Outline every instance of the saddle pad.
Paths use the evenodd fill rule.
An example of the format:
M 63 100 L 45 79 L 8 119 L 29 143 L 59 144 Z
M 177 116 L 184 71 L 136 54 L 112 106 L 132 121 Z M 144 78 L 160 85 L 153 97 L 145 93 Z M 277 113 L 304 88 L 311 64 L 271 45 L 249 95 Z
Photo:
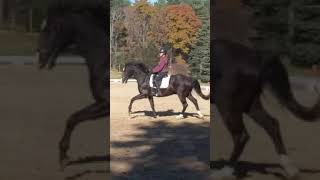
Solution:
M 167 88 L 169 85 L 171 75 L 169 75 L 167 76 L 163 78 L 162 77 L 160 88 Z M 150 79 L 149 83 L 150 87 L 154 87 L 153 82 L 154 75 L 153 73 L 150 77 Z

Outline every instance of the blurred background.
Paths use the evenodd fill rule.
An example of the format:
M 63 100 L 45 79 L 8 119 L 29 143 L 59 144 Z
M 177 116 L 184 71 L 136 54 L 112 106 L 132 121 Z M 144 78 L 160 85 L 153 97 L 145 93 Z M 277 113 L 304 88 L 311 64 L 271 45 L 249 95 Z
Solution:
M 72 138 L 72 143 L 70 153 L 74 157 L 93 157 L 93 162 L 84 161 L 82 166 L 73 166 L 62 172 L 59 165 L 58 143 L 64 130 L 67 118 L 75 111 L 92 102 L 88 81 L 87 67 L 83 64 L 84 60 L 70 51 L 72 47 L 66 52 L 67 56 L 59 57 L 57 66 L 53 71 L 39 70 L 33 65 L 36 59 L 36 51 L 39 32 L 42 22 L 45 18 L 49 0 L 0 0 L 0 116 L 1 124 L 0 129 L 1 169 L 0 179 L 13 179 L 39 180 L 48 179 L 105 179 L 108 171 L 106 153 L 106 145 L 108 141 L 106 134 L 108 130 L 105 119 L 92 123 L 88 123 L 78 128 Z
M 0 55 L 33 55 L 35 50 L 37 36 L 37 32 L 39 32 L 41 23 L 46 13 L 47 1 L 37 0 L 0 0 Z
M 282 55 L 283 62 L 286 64 L 291 75 L 297 74 L 307 76 L 320 75 L 319 70 L 320 56 L 319 52 L 320 46 L 320 35 L 319 31 L 320 25 L 320 6 L 319 2 L 311 0 L 302 1 L 298 0 L 263 0 L 259 1 L 249 0 L 226 0 L 222 1 L 218 1 L 212 6 L 215 10 L 213 18 L 215 38 L 223 38 L 242 43 L 249 46 L 254 46 L 255 48 L 269 50 Z
M 213 45 L 215 38 L 222 38 L 241 43 L 250 47 L 257 49 L 270 51 L 272 53 L 279 54 L 289 73 L 289 78 L 292 90 L 298 102 L 307 106 L 314 104 L 319 95 L 313 88 L 320 87 L 319 80 L 320 71 L 319 70 L 320 56 L 319 52 L 320 44 L 320 5 L 319 1 L 309 0 L 226 0 L 221 1 L 217 0 L 211 6 L 213 30 Z M 302 171 L 302 179 L 319 179 L 319 163 L 314 159 L 319 159 L 318 151 L 320 144 L 316 137 L 319 131 L 319 126 L 305 123 L 301 121 L 285 110 L 270 94 L 266 93 L 263 98 L 264 106 L 271 115 L 279 120 L 284 140 L 284 141 L 293 160 Z M 244 116 L 246 127 L 251 135 L 251 138 L 241 157 L 241 161 L 248 162 L 243 164 L 244 169 L 243 172 L 249 172 L 249 175 L 242 178 L 247 180 L 262 179 L 279 179 L 278 175 L 272 173 L 278 169 L 271 166 L 278 161 L 278 157 L 274 153 L 273 145 L 264 131 L 260 128 L 248 117 Z M 228 159 L 232 148 L 232 139 L 222 122 L 219 112 L 213 107 L 211 111 L 212 116 L 210 136 L 210 159 L 216 161 L 224 159 Z

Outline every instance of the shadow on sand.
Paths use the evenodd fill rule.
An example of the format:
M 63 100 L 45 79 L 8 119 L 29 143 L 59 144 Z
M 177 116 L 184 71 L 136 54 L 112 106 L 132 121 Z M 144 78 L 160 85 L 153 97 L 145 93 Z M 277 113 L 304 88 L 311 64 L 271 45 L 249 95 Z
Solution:
M 287 179 L 283 169 L 280 164 L 274 163 L 260 163 L 244 161 L 239 161 L 239 162 L 236 167 L 235 177 L 236 175 L 237 179 L 240 179 L 250 177 L 250 173 L 256 173 L 268 175 L 272 175 L 280 179 Z M 210 168 L 215 170 L 220 169 L 231 164 L 228 161 L 224 160 L 219 160 L 217 161 L 211 161 L 210 164 Z M 300 173 L 313 174 L 320 173 L 320 169 L 300 169 Z
M 67 165 L 68 167 L 78 165 L 88 164 L 93 163 L 101 163 L 106 164 L 106 165 L 106 169 L 100 170 L 84 170 L 71 176 L 64 178 L 66 180 L 75 180 L 81 178 L 90 174 L 105 174 L 106 176 L 111 173 L 109 168 L 107 168 L 107 163 L 111 162 L 110 161 L 110 156 L 102 155 L 100 156 L 88 156 L 80 158 L 70 161 Z
M 111 147 L 114 149 L 131 149 L 148 146 L 147 150 L 144 151 L 133 157 L 129 153 L 129 157 L 115 158 L 111 157 L 111 163 L 124 162 L 129 163 L 131 168 L 127 171 L 122 173 L 113 174 L 111 179 L 116 180 L 141 179 L 148 180 L 173 180 L 182 179 L 186 180 L 190 179 L 205 179 L 204 169 L 209 170 L 209 122 L 195 123 L 187 123 L 185 122 L 177 125 L 173 125 L 162 121 L 158 122 L 152 122 L 151 125 L 140 125 L 136 128 L 142 133 L 134 134 L 132 140 L 128 141 L 111 142 Z M 164 115 L 168 114 L 166 111 Z
M 156 111 L 157 115 L 160 117 L 167 117 L 180 115 L 180 112 L 174 112 L 173 109 L 170 109 L 166 111 Z M 153 117 L 153 112 L 151 111 L 136 111 L 131 113 L 131 118 L 135 118 L 139 117 L 148 116 Z M 184 115 L 186 117 L 194 117 L 199 118 L 198 114 L 196 113 L 191 113 L 185 112 Z M 204 117 L 209 117 L 208 115 L 204 115 Z M 143 115 L 140 113 L 144 113 Z

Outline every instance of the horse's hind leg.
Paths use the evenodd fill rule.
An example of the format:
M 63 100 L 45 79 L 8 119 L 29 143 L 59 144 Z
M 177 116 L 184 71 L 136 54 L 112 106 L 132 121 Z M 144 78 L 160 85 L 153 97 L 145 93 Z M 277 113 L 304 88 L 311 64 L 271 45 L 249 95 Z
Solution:
M 193 97 L 191 93 L 186 97 L 195 105 L 195 106 L 197 110 L 197 112 L 200 118 L 203 118 L 204 117 L 202 113 L 200 111 L 198 104 L 197 99 Z
M 183 108 L 181 114 L 176 117 L 178 119 L 180 119 L 184 117 L 184 115 L 185 111 L 188 106 L 186 99 L 186 96 L 182 95 L 183 94 L 178 94 L 178 96 L 182 104 Z
M 70 140 L 72 133 L 74 129 L 79 123 L 90 120 L 97 120 L 98 118 L 107 116 L 109 113 L 109 109 L 106 102 L 98 102 L 100 103 L 95 103 L 84 108 L 70 116 L 67 122 L 66 128 L 65 129 L 64 134 L 60 142 L 59 151 L 60 149 L 60 163 L 63 169 L 67 164 L 68 162 L 67 150 L 68 151 L 70 144 Z
M 152 109 L 154 118 L 158 117 L 157 116 L 156 111 L 155 113 L 154 103 L 153 96 L 148 96 L 149 101 Z
M 267 133 L 271 138 L 275 146 L 277 152 L 280 156 L 280 163 L 287 173 L 289 177 L 294 177 L 299 174 L 299 170 L 294 166 L 293 166 L 289 159 L 287 155 L 287 151 L 286 150 L 281 136 L 279 124 L 277 120 L 268 114 L 261 104 L 261 100 L 259 99 L 258 98 L 252 107 L 248 115 L 260 126 L 265 129 Z
M 133 102 L 136 100 L 142 99 L 147 97 L 146 96 L 145 94 L 139 94 L 137 95 L 132 98 L 128 107 L 128 111 L 129 115 L 131 114 L 132 106 Z

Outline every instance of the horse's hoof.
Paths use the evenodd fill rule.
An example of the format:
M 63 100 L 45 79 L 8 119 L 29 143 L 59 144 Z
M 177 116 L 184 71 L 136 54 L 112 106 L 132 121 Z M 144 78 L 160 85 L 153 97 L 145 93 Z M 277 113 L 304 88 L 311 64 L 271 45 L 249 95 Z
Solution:
M 280 163 L 284 169 L 286 173 L 288 179 L 298 179 L 299 177 L 299 172 L 300 172 L 298 168 L 294 166 L 292 162 L 287 155 L 280 155 Z
M 210 174 L 209 179 L 216 180 L 231 180 L 236 179 L 236 176 L 233 175 L 234 171 L 234 169 L 230 167 L 227 167 L 227 166 L 219 170 L 215 170 Z
M 67 157 L 63 159 L 60 159 L 60 170 L 63 171 L 64 171 L 64 169 L 68 166 L 69 162 L 70 162 L 68 157 Z
M 286 168 L 285 170 L 287 175 L 287 179 L 293 180 L 297 180 L 300 179 L 300 173 L 299 169 L 295 168 L 288 169 Z
M 204 119 L 204 115 L 199 111 L 197 113 L 199 117 L 199 118 Z
M 179 114 L 179 115 L 175 117 L 178 119 L 180 119 L 184 118 L 183 114 Z
M 291 166 L 287 166 L 283 167 L 286 173 L 287 179 L 291 179 L 291 180 L 295 179 L 299 179 L 299 173 L 300 173 L 299 169 L 294 166 L 290 165 Z

